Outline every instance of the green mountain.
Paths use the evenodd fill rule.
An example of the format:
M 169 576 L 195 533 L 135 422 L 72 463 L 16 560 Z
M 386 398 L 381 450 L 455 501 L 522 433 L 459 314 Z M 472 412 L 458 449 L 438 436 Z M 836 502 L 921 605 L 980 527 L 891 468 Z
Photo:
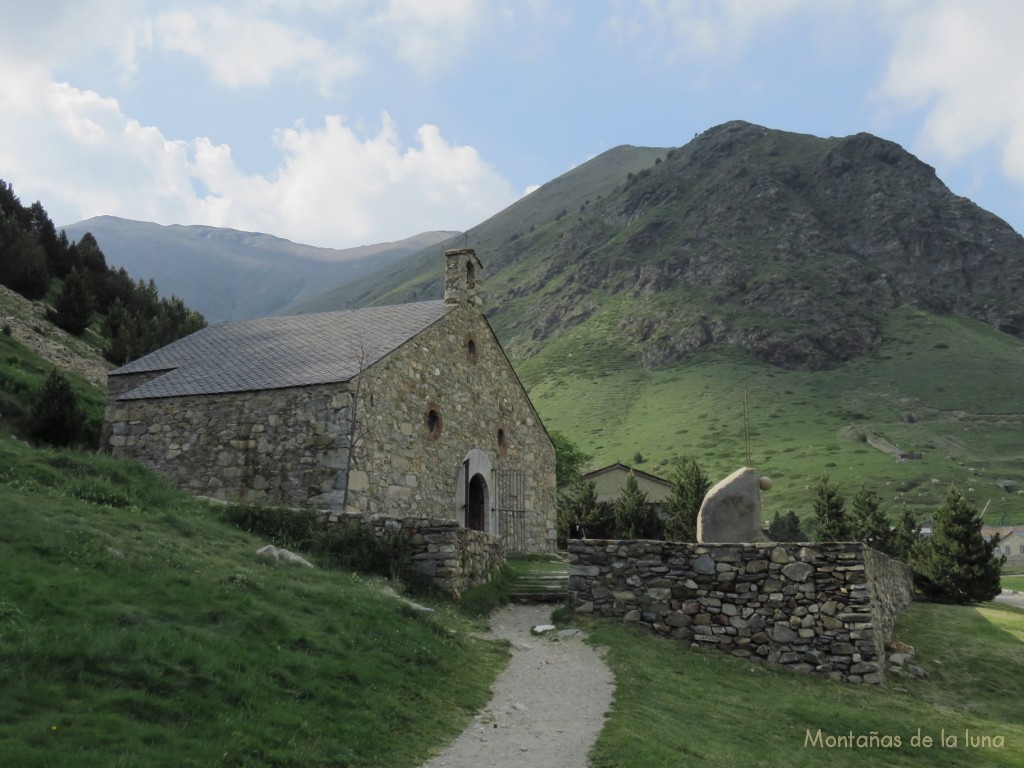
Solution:
M 154 280 L 163 296 L 178 295 L 190 307 L 202 313 L 211 322 L 252 318 L 285 313 L 293 304 L 303 302 L 322 292 L 324 285 L 336 286 L 366 274 L 452 236 L 451 232 L 426 232 L 401 241 L 339 250 L 302 245 L 266 234 L 205 226 L 166 226 L 102 215 L 61 228 L 75 241 L 90 231 L 99 242 L 110 265 L 124 268 L 133 279 Z
M 1024 448 L 1018 440 L 1024 406 L 1017 384 L 1024 374 L 1023 239 L 1003 221 L 949 191 L 929 167 L 893 143 L 867 134 L 825 139 L 733 122 L 706 131 L 678 150 L 616 148 L 554 180 L 468 232 L 302 306 L 299 311 L 439 297 L 443 249 L 469 243 L 484 260 L 488 314 L 549 427 L 563 431 L 592 453 L 595 466 L 618 460 L 663 472 L 678 455 L 695 455 L 718 478 L 748 460 L 777 480 L 767 502 L 772 509 L 810 511 L 810 489 L 822 472 L 845 484 L 850 495 L 863 483 L 895 505 L 910 504 L 925 514 L 940 502 L 947 483 L 960 483 L 991 516 L 1024 519 Z M 749 459 L 744 427 L 744 388 L 749 406 Z M 920 454 L 922 458 L 897 463 L 898 453 Z

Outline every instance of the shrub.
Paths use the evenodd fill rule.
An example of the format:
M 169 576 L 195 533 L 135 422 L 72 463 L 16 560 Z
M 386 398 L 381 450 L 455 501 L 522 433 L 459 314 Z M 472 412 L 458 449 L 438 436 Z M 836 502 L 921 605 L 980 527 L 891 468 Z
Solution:
M 400 528 L 388 530 L 380 537 L 369 527 L 354 523 L 338 527 L 325 527 L 318 512 L 311 510 L 293 510 L 250 505 L 228 507 L 225 516 L 228 522 L 248 532 L 258 535 L 276 546 L 295 550 L 325 558 L 332 567 L 395 579 L 408 578 L 411 564 L 411 545 Z
M 601 530 L 591 529 L 590 520 L 598 506 L 595 482 L 578 479 L 564 492 L 559 494 L 556 504 L 557 544 L 561 549 L 567 547 L 568 531 L 569 525 L 577 515 L 582 522 L 587 536 L 591 538 L 601 538 L 606 533 L 602 527 Z
M 318 543 L 320 551 L 327 556 L 332 566 L 361 573 L 395 579 L 408 578 L 411 564 L 411 544 L 400 528 L 385 531 L 383 535 L 377 535 L 370 527 L 356 523 L 326 531 Z
M 57 369 L 53 369 L 44 383 L 43 387 L 33 405 L 29 419 L 29 436 L 35 441 L 55 446 L 71 446 L 81 441 L 85 419 L 69 382 Z
M 805 541 L 805 538 L 799 518 L 793 511 L 789 510 L 784 516 L 777 511 L 769 524 L 767 533 L 770 540 L 778 542 Z

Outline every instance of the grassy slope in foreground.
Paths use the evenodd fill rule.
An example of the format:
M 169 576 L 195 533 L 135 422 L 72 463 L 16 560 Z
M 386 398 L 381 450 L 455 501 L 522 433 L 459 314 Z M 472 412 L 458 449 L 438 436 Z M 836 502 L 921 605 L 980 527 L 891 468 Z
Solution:
M 1020 690 L 1024 680 L 1024 611 L 994 604 L 978 607 L 913 604 L 899 621 L 896 636 L 917 648 L 916 661 L 931 674 L 927 680 L 891 678 L 887 688 L 844 684 L 755 664 L 711 650 L 697 650 L 620 625 L 604 623 L 593 626 L 592 642 L 610 647 L 606 657 L 616 675 L 617 689 L 611 715 L 590 757 L 595 768 L 678 768 L 686 766 L 771 768 L 833 766 L 1021 766 L 1024 753 L 1024 720 L 1020 707 Z M 823 747 L 826 737 L 846 737 L 899 736 L 901 746 Z M 965 730 L 975 737 L 989 736 L 992 746 L 967 748 Z M 958 738 L 958 748 L 940 746 L 941 731 Z M 930 748 L 912 745 L 918 731 L 934 740 Z
M 465 620 L 445 608 L 425 616 L 381 595 L 380 583 L 333 570 L 275 567 L 254 557 L 260 541 L 219 521 L 218 508 L 182 495 L 134 464 L 78 453 L 29 449 L 7 436 L 0 436 L 0 685 L 0 764 L 7 766 L 348 766 L 415 766 L 457 734 L 472 714 L 489 699 L 489 686 L 507 654 L 502 647 L 473 638 Z
M 925 514 L 940 505 L 948 483 L 957 483 L 979 510 L 991 499 L 986 522 L 997 523 L 1005 511 L 1008 523 L 1024 523 L 1024 448 L 1018 439 L 1024 422 L 1024 344 L 975 321 L 905 309 L 894 314 L 886 327 L 886 342 L 875 352 L 826 372 L 788 371 L 762 364 L 732 349 L 706 353 L 671 368 L 644 370 L 632 361 L 616 330 L 624 303 L 610 300 L 598 313 L 517 367 L 548 427 L 566 433 L 592 455 L 594 467 L 620 460 L 631 465 L 636 451 L 643 455 L 642 469 L 666 475 L 675 456 L 694 455 L 716 481 L 746 462 L 743 422 L 744 385 L 749 389 L 751 462 L 774 479 L 774 488 L 764 497 L 768 516 L 791 508 L 803 517 L 810 513 L 814 484 L 824 472 L 851 496 L 861 484 L 876 491 L 895 513 L 904 503 Z M 923 461 L 901 462 L 861 441 L 859 434 L 881 437 L 903 450 L 923 452 Z M 1012 480 L 1013 491 L 1003 491 L 996 483 Z

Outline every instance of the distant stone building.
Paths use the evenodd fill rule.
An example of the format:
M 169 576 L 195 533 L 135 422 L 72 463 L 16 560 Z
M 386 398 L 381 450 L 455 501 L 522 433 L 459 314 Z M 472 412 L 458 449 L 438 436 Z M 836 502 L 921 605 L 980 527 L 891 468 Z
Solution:
M 1001 554 L 1005 556 L 1004 570 L 1018 570 L 1024 568 L 1024 526 L 986 526 L 982 527 L 981 535 L 987 540 L 991 540 L 994 535 L 1000 536 L 997 555 Z
M 646 493 L 648 502 L 654 504 L 661 504 L 671 495 L 672 485 L 669 481 L 654 475 L 620 463 L 616 463 L 585 473 L 582 477 L 583 481 L 594 482 L 597 502 L 614 502 L 620 494 L 629 476 L 633 475 L 636 479 L 640 490 Z
M 276 317 L 211 326 L 109 373 L 103 446 L 114 455 L 138 458 L 192 493 L 231 501 L 455 520 L 461 525 L 501 537 L 512 550 L 543 551 L 555 548 L 555 452 L 547 432 L 480 308 L 480 263 L 472 249 L 447 251 L 444 300 L 304 316 Z

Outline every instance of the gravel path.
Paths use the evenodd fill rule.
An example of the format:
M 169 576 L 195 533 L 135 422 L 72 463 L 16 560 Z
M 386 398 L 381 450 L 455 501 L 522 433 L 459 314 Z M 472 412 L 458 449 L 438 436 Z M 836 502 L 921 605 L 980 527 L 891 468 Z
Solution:
M 422 768 L 478 768 L 485 766 L 544 768 L 586 768 L 587 754 L 599 734 L 612 699 L 614 680 L 598 651 L 584 642 L 580 633 L 553 631 L 541 636 L 531 635 L 530 628 L 550 622 L 551 605 L 517 605 L 504 608 L 492 617 L 491 631 L 494 636 L 511 640 L 513 654 L 508 666 L 495 683 L 491 702 L 474 719 L 458 739 L 442 753 L 425 764 Z
M 1002 590 L 1001 593 L 994 598 L 995 600 L 1015 607 L 1024 609 L 1024 593 L 1013 590 Z

